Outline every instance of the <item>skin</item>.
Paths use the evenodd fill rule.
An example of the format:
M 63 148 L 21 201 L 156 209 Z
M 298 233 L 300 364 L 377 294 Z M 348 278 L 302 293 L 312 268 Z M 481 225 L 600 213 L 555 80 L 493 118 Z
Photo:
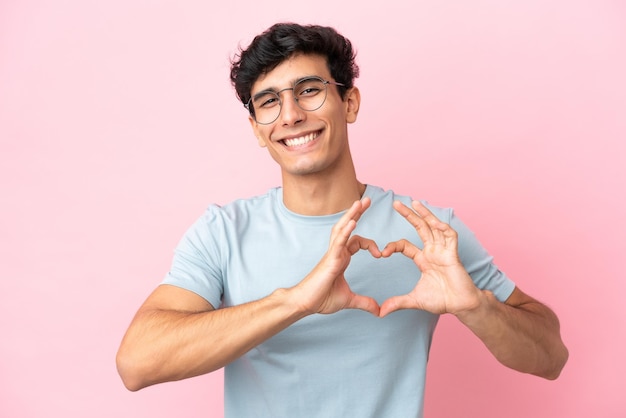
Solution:
M 322 215 L 336 213 L 347 209 L 353 202 L 361 197 L 366 187 L 357 181 L 348 141 L 348 125 L 356 121 L 360 104 L 360 92 L 355 86 L 347 92 L 343 101 L 335 85 L 329 85 L 326 101 L 321 108 L 313 112 L 304 111 L 296 105 L 291 91 L 282 92 L 282 109 L 278 120 L 271 125 L 262 125 L 249 118 L 251 126 L 260 146 L 265 147 L 281 169 L 284 203 L 292 211 L 306 215 Z M 258 79 L 251 91 L 252 95 L 262 90 L 273 89 L 277 91 L 292 85 L 295 80 L 314 74 L 328 80 L 332 80 L 324 58 L 317 56 L 298 55 L 287 60 L 270 72 Z M 320 133 L 314 140 L 299 147 L 286 147 L 283 141 L 290 138 L 297 138 L 312 133 Z
M 424 244 L 423 250 L 405 240 L 389 243 L 381 252 L 372 239 L 352 234 L 361 216 L 371 204 L 368 198 L 361 198 L 365 188 L 357 179 L 349 148 L 347 126 L 356 121 L 360 103 L 360 92 L 354 86 L 342 99 L 334 85 L 329 85 L 327 100 L 321 108 L 312 112 L 303 111 L 295 104 L 291 90 L 283 91 L 281 115 L 272 125 L 258 125 L 250 118 L 251 126 L 260 146 L 265 147 L 281 169 L 285 205 L 294 212 L 306 215 L 322 215 L 346 211 L 331 231 L 328 250 L 311 272 L 292 288 L 277 289 L 265 298 L 238 306 L 216 309 L 196 294 L 174 286 L 162 285 L 156 288 L 139 309 L 123 339 L 117 355 L 117 369 L 127 389 L 136 390 L 158 383 L 186 378 L 212 372 L 237 359 L 251 349 L 302 318 L 316 313 L 331 314 L 344 309 L 361 309 L 381 318 L 401 309 L 423 309 L 434 313 L 454 315 L 477 335 L 500 362 L 513 369 L 551 379 L 556 379 L 567 360 L 568 352 L 560 338 L 558 318 L 551 310 L 517 288 L 505 303 L 498 302 L 491 293 L 477 288 L 459 261 L 456 232 L 448 225 L 440 221 L 421 204 L 414 202 L 411 209 L 395 201 L 394 207 L 417 231 Z M 343 276 L 352 256 L 360 250 L 368 251 L 375 258 L 388 257 L 397 252 L 413 260 L 423 276 L 409 294 L 392 297 L 379 306 L 373 298 L 353 293 Z M 251 93 L 270 88 L 277 90 L 290 87 L 294 80 L 313 74 L 332 81 L 324 57 L 295 55 L 256 81 Z M 317 135 L 314 140 L 297 147 L 286 147 L 285 139 L 302 137 L 313 133 Z

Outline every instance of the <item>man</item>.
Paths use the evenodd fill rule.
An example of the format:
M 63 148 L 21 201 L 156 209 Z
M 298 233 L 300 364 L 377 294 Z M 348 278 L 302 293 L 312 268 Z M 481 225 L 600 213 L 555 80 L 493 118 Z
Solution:
M 120 346 L 117 362 L 121 378 L 130 390 L 212 372 L 225 366 L 225 407 L 227 416 L 298 417 L 395 417 L 422 416 L 427 356 L 439 314 L 452 314 L 473 331 L 501 363 L 516 370 L 555 380 L 569 355 L 560 337 L 558 319 L 550 309 L 524 293 L 500 270 L 467 227 L 449 209 L 437 208 L 358 181 L 349 147 L 347 125 L 357 120 L 361 95 L 354 83 L 358 70 L 350 42 L 330 27 L 277 24 L 255 38 L 232 62 L 231 78 L 238 96 L 249 111 L 249 121 L 259 142 L 280 166 L 283 186 L 256 197 L 209 208 L 179 242 L 170 273 L 139 309 Z

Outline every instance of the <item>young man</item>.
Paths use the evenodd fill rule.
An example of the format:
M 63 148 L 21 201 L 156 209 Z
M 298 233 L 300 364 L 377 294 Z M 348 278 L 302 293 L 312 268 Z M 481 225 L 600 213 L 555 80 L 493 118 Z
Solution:
M 188 231 L 178 246 L 170 273 L 139 309 L 120 346 L 117 362 L 121 378 L 130 390 L 212 372 L 225 366 L 225 407 L 227 416 L 298 417 L 332 416 L 399 417 L 422 416 L 426 363 L 438 315 L 451 313 L 474 332 L 501 363 L 516 370 L 555 380 L 569 356 L 560 336 L 558 319 L 550 309 L 522 292 L 493 262 L 468 228 L 448 209 L 436 208 L 358 181 L 349 147 L 347 125 L 357 120 L 361 95 L 353 83 L 359 72 L 350 42 L 329 27 L 276 24 L 255 39 L 232 63 L 231 77 L 238 96 L 250 112 L 249 121 L 261 147 L 266 147 L 282 171 L 282 186 L 257 197 L 210 208 Z

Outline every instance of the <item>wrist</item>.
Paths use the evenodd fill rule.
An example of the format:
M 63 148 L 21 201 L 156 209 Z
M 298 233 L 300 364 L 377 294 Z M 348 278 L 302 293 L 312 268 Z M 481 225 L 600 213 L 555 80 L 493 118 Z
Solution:
M 292 318 L 296 321 L 314 313 L 316 313 L 301 302 L 303 300 L 299 295 L 299 291 L 296 286 L 291 288 L 280 288 L 275 290 L 271 295 L 271 296 L 279 306 L 285 309 L 285 315 Z
M 491 291 L 477 289 L 475 300 L 467 308 L 454 313 L 455 316 L 463 323 L 467 325 L 480 322 L 487 316 L 491 314 L 497 300 Z

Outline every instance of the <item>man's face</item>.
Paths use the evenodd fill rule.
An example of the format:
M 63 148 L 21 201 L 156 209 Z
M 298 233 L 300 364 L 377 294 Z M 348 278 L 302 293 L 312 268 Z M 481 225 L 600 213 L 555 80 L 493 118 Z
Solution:
M 260 146 L 267 148 L 271 156 L 281 167 L 284 181 L 286 176 L 299 176 L 315 174 L 327 174 L 340 175 L 347 162 L 351 162 L 347 138 L 347 124 L 356 121 L 360 100 L 358 89 L 353 88 L 348 91 L 343 101 L 336 86 L 328 83 L 326 100 L 319 109 L 312 111 L 305 111 L 296 104 L 292 89 L 280 92 L 282 106 L 279 116 L 273 123 L 266 125 L 259 124 L 250 116 L 250 122 Z M 303 55 L 299 54 L 290 58 L 268 73 L 260 77 L 252 86 L 251 95 L 267 90 L 277 92 L 281 90 L 291 88 L 296 81 L 312 75 L 334 82 L 327 67 L 325 58 L 317 55 Z

